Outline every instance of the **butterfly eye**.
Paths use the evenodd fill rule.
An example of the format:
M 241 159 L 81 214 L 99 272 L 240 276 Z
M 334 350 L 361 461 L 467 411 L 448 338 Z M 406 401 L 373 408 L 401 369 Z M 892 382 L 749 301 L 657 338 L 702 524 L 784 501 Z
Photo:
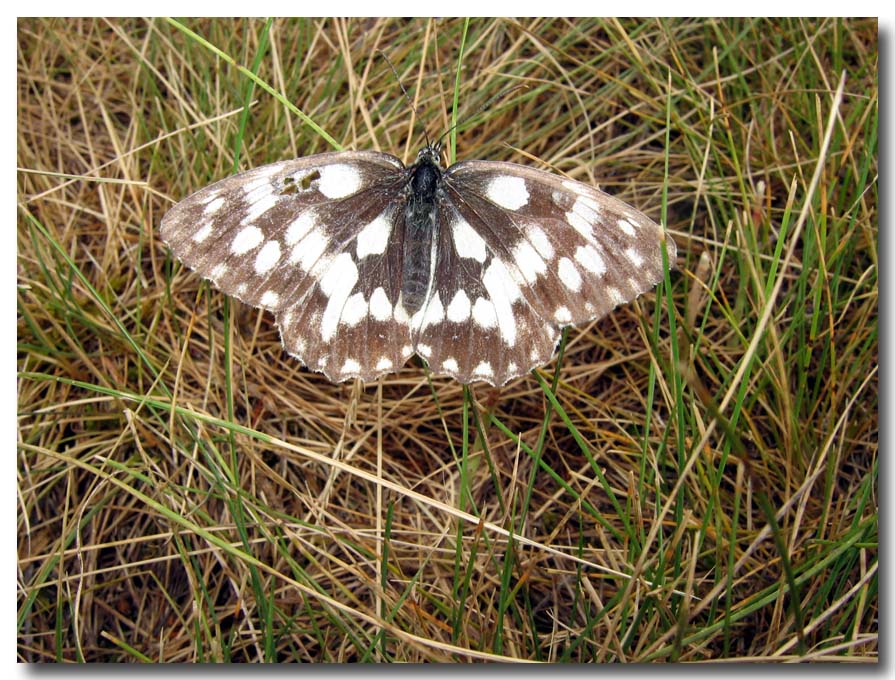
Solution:
M 274 313 L 287 351 L 332 380 L 370 379 L 399 369 L 415 352 L 424 358 L 435 373 L 450 375 L 465 383 L 480 380 L 499 385 L 551 360 L 563 326 L 597 319 L 655 286 L 663 277 L 665 259 L 673 264 L 676 248 L 657 223 L 621 201 L 584 184 L 516 164 L 481 161 L 462 162 L 444 170 L 439 166 L 439 143 L 422 148 L 414 165 L 405 168 L 396 157 L 375 152 L 328 153 L 261 167 L 214 183 L 174 206 L 161 222 L 161 235 L 178 258 L 230 295 Z

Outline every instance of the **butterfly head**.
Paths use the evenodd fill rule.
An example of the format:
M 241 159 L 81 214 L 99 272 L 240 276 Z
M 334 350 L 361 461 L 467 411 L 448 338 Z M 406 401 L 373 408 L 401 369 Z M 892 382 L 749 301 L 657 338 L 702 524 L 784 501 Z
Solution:
M 443 169 L 441 165 L 441 145 L 439 141 L 433 144 L 429 143 L 420 150 L 416 161 L 409 169 L 407 176 L 407 185 L 413 196 L 415 203 L 423 203 L 431 206 L 434 202 L 443 173 Z
M 439 141 L 427 144 L 419 151 L 417 159 L 417 165 L 434 165 L 439 168 L 441 167 L 441 159 L 442 143 Z

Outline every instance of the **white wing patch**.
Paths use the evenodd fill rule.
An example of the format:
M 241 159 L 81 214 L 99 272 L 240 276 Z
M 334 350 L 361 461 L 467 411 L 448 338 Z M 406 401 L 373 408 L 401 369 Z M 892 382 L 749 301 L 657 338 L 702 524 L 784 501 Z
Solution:
M 358 279 L 358 269 L 351 256 L 347 253 L 341 253 L 335 257 L 320 281 L 320 289 L 329 299 L 324 310 L 320 329 L 321 337 L 328 342 L 334 335 L 343 309 L 354 286 Z
M 489 378 L 493 377 L 493 371 L 490 362 L 485 361 L 481 361 L 473 370 L 473 375 L 474 375 L 480 378 Z
M 304 271 L 309 272 L 314 264 L 318 261 L 329 246 L 329 241 L 326 237 L 319 229 L 315 229 L 294 246 L 290 256 L 290 262 L 298 263 Z
M 441 302 L 439 293 L 437 291 L 425 308 L 425 312 L 420 323 L 420 330 L 424 330 L 428 326 L 438 323 L 444 319 L 445 312 Z
M 358 292 L 350 296 L 346 301 L 341 313 L 340 322 L 350 326 L 356 326 L 366 315 L 368 310 L 368 306 L 362 293 Z
M 485 271 L 483 282 L 492 302 L 501 336 L 507 345 L 512 346 L 516 343 L 516 323 L 511 304 L 520 298 L 521 293 L 515 281 L 506 267 L 500 259 L 495 258 Z
M 197 243 L 201 243 L 205 241 L 211 234 L 213 230 L 213 226 L 212 223 L 208 222 L 201 227 L 192 237 L 192 240 Z
M 582 279 L 580 274 L 572 261 L 568 258 L 563 257 L 559 260 L 558 273 L 560 279 L 566 287 L 575 292 L 581 291 Z
M 203 211 L 203 215 L 209 217 L 213 216 L 225 203 L 225 199 L 219 196 L 208 202 Z
M 268 211 L 277 205 L 278 201 L 278 197 L 270 193 L 273 188 L 266 179 L 267 185 L 265 188 L 265 192 L 261 197 L 254 201 L 243 219 L 243 224 L 250 224 L 254 222 Z
M 234 255 L 242 255 L 255 249 L 264 239 L 264 234 L 258 227 L 252 226 L 248 226 L 238 232 L 231 245 L 231 250 Z
M 529 199 L 529 193 L 524 179 L 520 177 L 506 176 L 499 176 L 492 179 L 488 185 L 486 191 L 487 196 L 495 203 L 509 210 L 517 210 L 527 204 Z
M 285 239 L 286 244 L 290 246 L 294 245 L 300 241 L 313 229 L 317 226 L 315 210 L 309 209 L 304 211 L 294 220 L 289 225 L 286 230 Z
M 275 240 L 270 240 L 260 250 L 257 255 L 254 264 L 255 271 L 260 275 L 266 274 L 269 271 L 279 262 L 281 255 L 279 242 Z
M 327 198 L 336 199 L 352 195 L 360 189 L 362 177 L 356 169 L 348 164 L 334 164 L 323 166 L 320 170 L 320 176 L 317 186 L 318 190 Z
M 548 261 L 552 259 L 554 255 L 554 249 L 549 239 L 544 231 L 536 224 L 528 225 L 527 234 L 529 240 L 543 259 Z
M 385 292 L 384 288 L 380 286 L 376 288 L 370 298 L 369 305 L 371 316 L 378 321 L 385 321 L 392 317 L 392 307 Z
M 469 318 L 472 311 L 470 300 L 465 291 L 460 290 L 455 293 L 447 309 L 447 318 L 451 321 L 457 323 L 461 323 Z
M 593 245 L 589 245 L 577 247 L 575 253 L 575 259 L 588 271 L 598 276 L 602 276 L 606 271 L 606 266 L 601 256 Z
M 626 219 L 621 219 L 617 222 L 619 227 L 627 236 L 634 237 L 636 234 L 636 229 L 634 224 L 630 221 Z
M 541 275 L 546 273 L 547 269 L 547 265 L 532 245 L 527 240 L 523 240 L 518 243 L 513 252 L 515 261 L 519 269 L 527 282 L 532 283 Z
M 643 258 L 638 251 L 633 248 L 629 248 L 624 251 L 625 255 L 635 267 L 640 268 L 643 264 Z
M 455 247 L 458 255 L 463 258 L 470 258 L 482 263 L 485 261 L 487 254 L 485 241 L 462 217 L 458 217 L 452 224 L 452 231 Z
M 484 329 L 489 329 L 497 326 L 497 315 L 494 306 L 489 300 L 479 297 L 474 304 L 472 311 L 472 315 L 474 320 L 477 325 Z
M 381 214 L 371 222 L 364 227 L 357 235 L 357 258 L 361 259 L 370 255 L 380 255 L 385 251 L 391 230 L 391 223 L 386 214 Z

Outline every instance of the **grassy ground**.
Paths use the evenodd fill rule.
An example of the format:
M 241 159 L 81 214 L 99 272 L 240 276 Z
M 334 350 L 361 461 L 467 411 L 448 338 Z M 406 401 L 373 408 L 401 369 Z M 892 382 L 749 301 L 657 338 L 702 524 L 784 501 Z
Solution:
M 18 26 L 18 499 L 18 655 L 27 661 L 463 661 L 485 659 L 561 661 L 876 660 L 878 609 L 877 29 L 873 20 L 505 21 L 196 21 L 21 20 Z M 455 93 L 466 122 L 457 134 L 456 157 L 519 161 L 596 183 L 666 223 L 680 253 L 670 284 L 588 327 L 571 329 L 562 360 L 498 390 L 429 378 L 417 360 L 375 385 L 332 385 L 283 353 L 272 317 L 229 300 L 172 260 L 157 234 L 160 218 L 175 201 L 234 170 L 335 148 L 382 149 L 412 160 L 423 139 L 448 129 Z M 377 48 L 387 53 L 416 101 L 417 119 Z M 526 86 L 477 116 L 487 98 L 516 83 Z

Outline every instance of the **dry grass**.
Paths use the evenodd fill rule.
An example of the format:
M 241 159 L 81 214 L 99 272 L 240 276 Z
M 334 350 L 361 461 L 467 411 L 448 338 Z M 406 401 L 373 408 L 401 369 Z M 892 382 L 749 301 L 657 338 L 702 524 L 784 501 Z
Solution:
M 26 661 L 461 661 L 487 659 L 566 661 L 829 660 L 876 661 L 878 648 L 877 443 L 877 38 L 875 21 L 472 21 L 458 78 L 463 21 L 187 21 L 195 36 L 164 20 L 20 20 L 18 34 L 18 655 Z M 457 156 L 522 161 L 597 183 L 667 223 L 681 254 L 668 286 L 569 336 L 562 361 L 497 391 L 429 378 L 417 362 L 375 385 L 333 385 L 283 354 L 272 317 L 230 301 L 171 260 L 156 229 L 171 202 L 239 168 L 332 149 L 323 130 L 344 147 L 382 149 L 412 159 L 423 136 L 447 130 L 455 91 L 461 114 L 472 116 L 491 95 L 516 83 L 527 86 L 460 127 Z M 386 51 L 416 99 L 417 121 L 376 48 Z M 246 76 L 255 72 L 291 109 Z M 847 75 L 841 100 L 833 97 L 843 71 Z

